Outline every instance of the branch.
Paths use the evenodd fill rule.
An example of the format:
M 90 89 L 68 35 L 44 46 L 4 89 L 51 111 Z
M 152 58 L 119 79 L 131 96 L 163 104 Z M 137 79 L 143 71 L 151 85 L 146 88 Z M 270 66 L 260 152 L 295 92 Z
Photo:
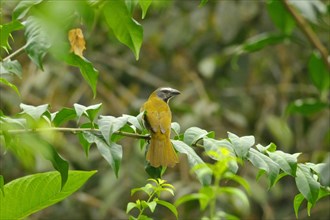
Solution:
M 119 135 L 133 138 L 140 139 L 150 140 L 150 135 L 148 135 L 150 134 L 144 135 L 133 133 L 118 131 L 113 133 Z
M 61 132 L 70 132 L 75 134 L 80 132 L 89 131 L 93 131 L 100 132 L 100 130 L 99 129 L 87 128 L 73 128 L 55 127 L 51 127 L 47 128 L 43 128 L 29 129 L 24 129 L 6 130 L 7 131 L 0 130 L 0 135 L 4 135 L 6 133 L 13 134 L 11 135 L 20 134 L 29 133 L 48 132 L 56 131 Z M 113 133 L 115 134 L 138 139 L 144 139 L 148 140 L 150 139 L 150 135 L 143 135 L 135 133 L 132 133 L 120 131 L 117 131 Z
M 326 66 L 330 69 L 330 60 L 328 60 L 329 53 L 326 48 L 322 43 L 318 37 L 315 33 L 311 28 L 307 21 L 298 13 L 296 11 L 289 3 L 288 0 L 282 0 L 283 3 L 285 7 L 292 16 L 296 22 L 299 27 L 313 46 L 320 52 L 323 60 Z
M 26 49 L 27 44 L 25 44 L 25 45 L 21 47 L 12 53 L 8 55 L 8 56 L 3 59 L 3 61 L 5 61 L 9 60 L 13 57 L 19 54 L 24 50 Z

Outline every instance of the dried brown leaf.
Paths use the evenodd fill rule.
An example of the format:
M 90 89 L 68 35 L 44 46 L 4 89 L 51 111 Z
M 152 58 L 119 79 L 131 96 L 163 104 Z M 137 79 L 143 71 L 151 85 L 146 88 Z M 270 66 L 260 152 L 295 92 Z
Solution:
M 71 29 L 68 34 L 68 36 L 70 43 L 71 47 L 70 52 L 72 52 L 81 57 L 83 57 L 83 52 L 86 48 L 85 45 L 86 45 L 82 31 L 80 28 L 75 28 L 77 29 Z

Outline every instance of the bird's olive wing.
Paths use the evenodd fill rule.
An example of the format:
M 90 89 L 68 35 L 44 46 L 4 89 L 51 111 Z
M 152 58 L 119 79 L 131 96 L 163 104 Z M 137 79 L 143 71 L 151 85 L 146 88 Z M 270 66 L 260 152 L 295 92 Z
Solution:
M 147 129 L 152 131 L 154 133 L 158 132 L 159 128 L 159 126 L 157 126 L 159 123 L 156 116 L 157 116 L 157 112 L 147 111 L 144 116 L 144 118 L 145 124 Z
M 160 129 L 163 134 L 169 131 L 171 126 L 171 112 L 169 111 L 164 111 L 159 113 L 159 125 Z
M 150 130 L 155 133 L 160 132 L 164 134 L 165 133 L 170 129 L 171 123 L 171 116 L 167 114 L 169 113 L 163 112 L 151 111 L 147 111 L 146 115 L 145 116 L 146 127 Z

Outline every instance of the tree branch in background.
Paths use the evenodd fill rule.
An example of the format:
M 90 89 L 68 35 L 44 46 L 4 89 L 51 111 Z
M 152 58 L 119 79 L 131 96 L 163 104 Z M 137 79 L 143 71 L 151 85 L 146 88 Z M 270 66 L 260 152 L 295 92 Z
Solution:
M 298 13 L 296 11 L 290 4 L 288 0 L 282 0 L 283 3 L 285 7 L 292 16 L 296 22 L 299 27 L 313 46 L 318 49 L 321 54 L 323 60 L 328 68 L 329 70 L 330 68 L 330 60 L 328 59 L 329 55 L 329 53 L 325 46 L 322 43 L 318 37 L 315 33 L 311 28 L 307 21 Z

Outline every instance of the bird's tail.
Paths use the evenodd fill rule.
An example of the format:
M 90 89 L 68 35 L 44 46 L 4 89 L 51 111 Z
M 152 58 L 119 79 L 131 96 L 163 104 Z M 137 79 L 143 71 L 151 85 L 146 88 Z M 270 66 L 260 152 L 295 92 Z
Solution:
M 166 138 L 164 139 L 155 138 L 151 137 L 150 143 L 146 158 L 149 162 L 151 166 L 156 167 L 163 166 L 167 166 L 174 167 L 177 162 L 178 164 L 178 157 L 170 141 L 171 140 Z

